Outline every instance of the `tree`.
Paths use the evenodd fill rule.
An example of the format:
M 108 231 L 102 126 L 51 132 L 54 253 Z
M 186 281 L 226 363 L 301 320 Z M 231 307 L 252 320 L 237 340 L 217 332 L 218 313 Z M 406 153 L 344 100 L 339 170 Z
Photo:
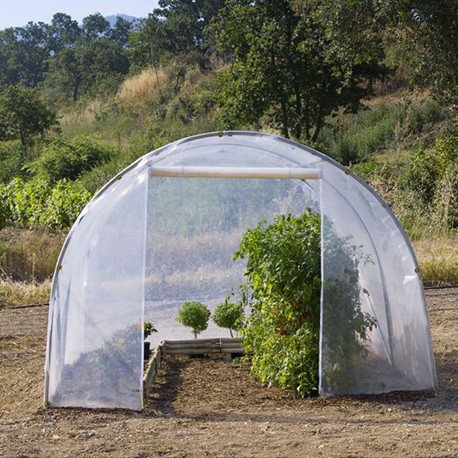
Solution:
M 371 93 L 371 81 L 383 73 L 375 58 L 352 48 L 352 53 L 335 53 L 335 44 L 326 34 L 322 21 L 317 17 L 315 9 L 311 7 L 300 13 L 293 8 L 294 2 L 287 0 L 252 1 L 248 0 L 228 0 L 215 25 L 219 45 L 222 51 L 233 54 L 233 65 L 222 77 L 223 87 L 220 102 L 223 118 L 230 129 L 239 125 L 266 122 L 274 128 L 280 128 L 283 136 L 316 141 L 326 117 L 341 106 L 352 113 L 360 107 L 360 99 Z
M 0 64 L 3 76 L 4 82 L 10 84 L 16 84 L 20 83 L 26 86 L 34 88 L 44 79 L 44 75 L 48 67 L 48 62 L 50 54 L 48 35 L 48 26 L 42 22 L 36 23 L 30 22 L 24 27 L 10 28 L 0 32 L 0 63 L 2 60 L 4 65 Z
M 43 135 L 46 130 L 56 124 L 56 115 L 44 105 L 33 90 L 19 85 L 17 86 L 9 85 L 0 90 L 0 140 L 9 140 L 20 139 L 24 147 L 32 137 L 39 134 Z
M 434 94 L 447 103 L 458 103 L 457 91 L 458 79 L 458 54 L 457 50 L 458 34 L 458 2 L 454 0 L 391 0 L 387 2 L 391 12 L 390 21 L 391 29 L 408 49 L 408 59 L 413 68 L 412 82 L 421 87 L 431 88 Z
M 49 29 L 49 46 L 52 51 L 57 54 L 64 48 L 73 46 L 78 38 L 82 33 L 77 21 L 72 20 L 71 16 L 64 13 L 55 13 L 53 16 Z
M 410 83 L 418 87 L 431 88 L 436 96 L 447 102 L 456 103 L 458 75 L 458 56 L 456 44 L 458 40 L 458 2 L 454 0 L 356 0 L 341 2 L 330 0 L 296 0 L 295 5 L 297 10 L 301 15 L 313 8 L 315 17 L 319 19 L 325 28 L 327 37 L 334 42 L 335 52 L 352 57 L 355 51 L 360 55 L 373 55 L 381 58 L 374 44 L 385 36 L 385 48 L 393 43 L 404 52 L 403 58 L 412 70 L 410 76 Z
M 203 304 L 195 301 L 189 301 L 191 302 L 186 302 L 181 306 L 175 319 L 186 327 L 190 327 L 192 330 L 195 338 L 197 338 L 197 335 L 207 329 L 208 325 L 208 321 L 210 317 L 211 313 L 207 307 Z
M 61 88 L 62 92 L 66 93 L 71 96 L 73 103 L 76 103 L 82 93 L 87 93 L 93 86 L 107 81 L 109 77 L 125 75 L 129 69 L 129 61 L 126 52 L 118 42 L 114 42 L 104 37 L 88 41 L 82 38 L 77 39 L 73 47 L 66 47 L 61 50 L 58 56 L 52 63 L 48 83 Z
M 237 331 L 243 323 L 244 311 L 244 301 L 236 302 L 230 302 L 231 294 L 225 298 L 224 302 L 218 305 L 215 309 L 213 313 L 213 321 L 220 327 L 224 328 L 229 329 L 231 337 L 233 337 L 233 331 Z
M 0 32 L 0 84 L 17 84 L 19 81 L 19 73 L 17 68 L 12 65 L 12 61 L 15 51 L 17 41 L 16 36 L 16 29 L 12 28 L 8 28 Z
M 85 55 L 83 47 L 71 47 L 67 48 L 63 48 L 55 60 L 53 60 L 48 77 L 48 83 L 61 87 L 64 93 L 70 90 L 73 103 L 77 102 L 81 86 L 83 82 L 85 73 Z
M 197 63 L 203 67 L 208 66 L 208 55 L 215 50 L 213 34 L 207 30 L 211 22 L 225 4 L 225 0 L 159 0 L 159 7 L 141 23 L 138 31 L 132 34 L 130 42 L 134 64 L 138 66 L 144 66 L 151 63 L 158 62 L 179 56 L 188 62 Z
M 83 18 L 83 24 L 82 28 L 83 36 L 89 41 L 94 40 L 108 33 L 110 29 L 110 24 L 100 13 L 96 13 Z
M 114 41 L 117 41 L 121 46 L 125 46 L 127 44 L 131 30 L 132 32 L 133 23 L 119 16 L 116 19 L 114 28 L 110 30 L 109 34 L 109 38 Z

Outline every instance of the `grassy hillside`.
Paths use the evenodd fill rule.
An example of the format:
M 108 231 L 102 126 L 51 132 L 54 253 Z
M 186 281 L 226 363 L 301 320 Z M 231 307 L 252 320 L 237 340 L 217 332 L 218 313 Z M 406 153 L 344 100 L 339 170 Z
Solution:
M 3 205 L 0 210 L 15 216 L 10 222 L 5 219 L 0 235 L 1 275 L 5 281 L 0 284 L 0 302 L 14 303 L 46 299 L 48 288 L 38 285 L 51 276 L 57 256 L 69 225 L 92 194 L 114 175 L 142 155 L 174 140 L 203 132 L 223 130 L 226 126 L 219 115 L 217 100 L 220 84 L 219 75 L 224 67 L 206 71 L 197 65 L 182 65 L 174 62 L 157 70 L 147 68 L 122 82 L 113 94 L 92 98 L 84 97 L 75 105 L 64 106 L 58 113 L 59 128 L 47 137 L 35 139 L 32 145 L 24 149 L 17 141 L 0 142 Z M 378 95 L 364 101 L 364 108 L 353 115 L 339 111 L 336 116 L 329 117 L 315 144 L 311 145 L 348 166 L 376 189 L 392 208 L 415 243 L 427 284 L 458 283 L 457 216 L 458 163 L 456 113 L 452 108 L 440 103 L 427 93 L 410 92 L 405 88 L 388 90 L 388 84 L 379 88 Z M 25 295 L 23 287 L 16 299 L 11 292 L 11 281 L 36 282 Z M 257 130 L 279 134 L 281 133 L 261 124 L 239 124 L 238 129 Z M 49 202 L 49 195 L 56 196 L 52 209 L 39 206 Z M 22 185 L 10 181 L 19 175 Z M 26 209 L 23 196 L 32 208 Z

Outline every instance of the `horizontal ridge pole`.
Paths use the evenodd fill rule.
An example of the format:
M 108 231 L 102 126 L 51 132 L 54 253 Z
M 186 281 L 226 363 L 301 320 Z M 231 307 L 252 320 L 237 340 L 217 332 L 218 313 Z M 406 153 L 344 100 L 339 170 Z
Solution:
M 322 169 L 277 167 L 276 168 L 270 167 L 266 168 L 244 167 L 218 167 L 184 166 L 148 166 L 148 176 L 165 177 L 207 178 L 246 178 L 269 179 L 322 179 Z

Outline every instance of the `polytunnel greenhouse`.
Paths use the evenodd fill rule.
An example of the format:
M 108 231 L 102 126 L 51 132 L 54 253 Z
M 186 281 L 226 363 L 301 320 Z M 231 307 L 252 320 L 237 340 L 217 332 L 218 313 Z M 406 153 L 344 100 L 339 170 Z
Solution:
M 105 185 L 85 208 L 70 231 L 59 258 L 52 285 L 45 370 L 45 405 L 52 407 L 119 407 L 140 410 L 142 406 L 143 376 L 143 322 L 152 321 L 157 331 L 152 344 L 168 339 L 189 338 L 189 332 L 174 319 L 183 301 L 192 300 L 202 302 L 212 309 L 237 285 L 242 283 L 245 270 L 244 259 L 232 260 L 245 230 L 281 215 L 299 216 L 306 212 L 321 213 L 321 283 L 319 353 L 319 392 L 321 396 L 380 393 L 398 390 L 422 390 L 436 387 L 436 375 L 421 276 L 413 250 L 401 226 L 383 200 L 352 172 L 323 154 L 305 146 L 273 135 L 245 132 L 225 132 L 204 134 L 176 141 L 142 157 Z M 336 246 L 351 245 L 357 271 L 352 300 L 376 323 L 364 344 L 365 356 L 355 359 L 356 369 L 348 374 L 340 363 L 342 353 L 335 343 L 343 336 L 341 287 L 349 283 L 348 259 L 338 254 Z M 222 329 L 210 326 L 205 337 L 227 336 Z

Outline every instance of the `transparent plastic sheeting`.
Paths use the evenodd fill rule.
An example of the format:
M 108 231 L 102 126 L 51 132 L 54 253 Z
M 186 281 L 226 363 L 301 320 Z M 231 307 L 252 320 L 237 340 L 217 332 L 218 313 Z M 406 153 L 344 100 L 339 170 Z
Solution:
M 322 183 L 322 273 L 320 376 L 320 394 L 325 395 L 358 394 L 379 393 L 400 390 L 422 390 L 436 387 L 436 375 L 422 283 L 411 247 L 397 221 L 380 198 L 355 178 L 328 161 L 323 161 L 321 165 L 325 179 Z M 355 336 L 355 329 L 362 331 Z
M 244 263 L 232 261 L 244 231 L 264 220 L 270 222 L 279 214 L 301 215 L 307 209 L 322 213 L 322 282 L 320 358 L 320 395 L 380 393 L 395 390 L 418 390 L 435 387 L 435 371 L 422 285 L 413 252 L 400 226 L 380 198 L 356 177 L 322 154 L 296 143 L 270 135 L 235 132 L 227 135 L 206 134 L 173 143 L 143 157 L 110 182 L 88 205 L 75 224 L 65 244 L 53 282 L 46 367 L 45 402 L 51 406 L 113 407 L 141 408 L 143 360 L 142 329 L 144 320 L 152 321 L 157 330 L 150 339 L 154 344 L 166 339 L 192 338 L 190 331 L 174 320 L 180 305 L 189 299 L 203 302 L 212 310 L 238 284 L 243 283 Z M 292 180 L 148 177 L 148 167 L 153 165 L 207 167 L 299 167 L 323 169 L 323 180 Z M 211 324 L 202 337 L 225 337 L 227 332 Z
M 46 369 L 47 375 L 46 395 L 51 406 L 114 407 L 141 409 L 141 400 L 143 361 L 143 311 L 145 236 L 145 220 L 147 175 L 139 168 L 115 182 L 88 205 L 74 226 L 69 236 L 65 254 L 60 261 L 61 267 L 56 273 L 53 283 L 49 321 L 49 333 Z

